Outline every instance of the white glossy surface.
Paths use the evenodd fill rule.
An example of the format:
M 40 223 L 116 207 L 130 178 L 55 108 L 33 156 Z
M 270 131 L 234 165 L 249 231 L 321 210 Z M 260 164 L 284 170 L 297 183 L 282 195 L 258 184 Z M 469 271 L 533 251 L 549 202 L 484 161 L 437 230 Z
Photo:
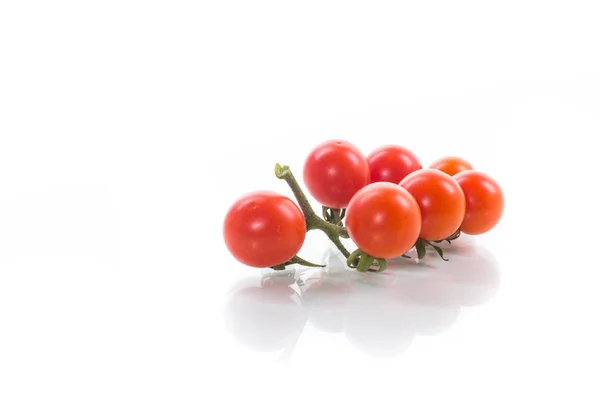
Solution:
M 0 399 L 239 399 L 398 398 L 417 399 L 598 398 L 600 272 L 596 249 L 598 223 L 598 152 L 591 138 L 600 133 L 600 69 L 598 5 L 591 1 L 418 2 L 142 1 L 124 0 L 99 2 L 0 2 Z M 413 149 L 425 164 L 443 155 L 460 155 L 498 179 L 506 194 L 506 213 L 496 230 L 476 238 L 462 238 L 449 251 L 449 264 L 429 256 L 421 266 L 403 260 L 380 276 L 345 270 L 322 234 L 310 231 L 300 255 L 312 261 L 330 262 L 326 269 L 273 274 L 239 265 L 226 251 L 220 232 L 225 209 L 241 194 L 258 188 L 290 194 L 286 186 L 272 175 L 275 162 L 287 163 L 299 178 L 304 157 L 316 143 L 329 138 L 349 139 L 367 153 L 384 143 L 398 143 Z
M 434 258 L 433 254 L 419 263 L 413 260 L 392 260 L 388 271 L 381 274 L 360 274 L 347 268 L 338 254 L 332 254 L 325 269 L 304 268 L 282 272 L 266 271 L 261 277 L 245 278 L 232 288 L 225 312 L 228 329 L 237 341 L 255 350 L 262 351 L 282 350 L 282 357 L 287 360 L 292 357 L 294 348 L 308 324 L 323 332 L 332 334 L 343 333 L 349 343 L 368 354 L 377 357 L 392 357 L 402 353 L 409 347 L 415 337 L 436 335 L 449 329 L 459 316 L 462 308 L 483 304 L 493 297 L 500 285 L 500 271 L 492 254 L 465 239 L 445 251 L 452 260 L 448 263 Z

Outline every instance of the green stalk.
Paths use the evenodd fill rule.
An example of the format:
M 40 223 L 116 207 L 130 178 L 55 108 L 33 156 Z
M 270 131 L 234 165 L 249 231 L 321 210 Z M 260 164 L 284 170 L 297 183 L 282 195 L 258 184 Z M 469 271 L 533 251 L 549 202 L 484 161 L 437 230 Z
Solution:
M 322 230 L 343 255 L 347 259 L 350 255 L 350 253 L 341 242 L 340 237 L 348 238 L 348 232 L 344 227 L 327 222 L 320 218 L 315 212 L 294 176 L 288 166 L 282 166 L 276 163 L 275 170 L 275 175 L 286 182 L 292 191 L 304 215 L 307 231 L 314 230 Z

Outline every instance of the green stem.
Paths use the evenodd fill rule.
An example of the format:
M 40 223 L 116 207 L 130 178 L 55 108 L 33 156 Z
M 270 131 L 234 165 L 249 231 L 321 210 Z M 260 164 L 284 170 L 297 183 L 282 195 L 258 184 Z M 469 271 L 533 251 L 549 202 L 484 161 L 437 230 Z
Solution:
M 296 264 L 311 267 L 325 267 L 325 265 L 317 264 L 307 261 L 296 255 L 293 258 L 286 262 L 282 264 L 275 266 L 271 267 L 272 269 L 277 270 L 285 270 L 285 267 L 289 265 Z
M 323 231 L 346 258 L 348 258 L 350 253 L 341 242 L 340 237 L 349 238 L 348 232 L 344 227 L 329 223 L 320 218 L 315 212 L 303 191 L 288 166 L 282 166 L 276 163 L 275 170 L 275 174 L 277 178 L 285 180 L 296 198 L 305 218 L 307 232 L 308 231 L 317 229 Z
M 306 218 L 316 215 L 306 196 L 300 187 L 297 181 L 288 166 L 281 166 L 280 164 L 276 164 L 275 169 L 275 174 L 277 178 L 285 180 L 290 187 L 299 204 Z
M 320 225 L 315 228 L 323 231 L 338 249 L 342 253 L 346 259 L 350 256 L 350 252 L 345 248 L 340 239 L 340 235 L 333 232 L 327 226 L 323 226 L 323 224 L 328 224 L 327 222 L 320 220 Z

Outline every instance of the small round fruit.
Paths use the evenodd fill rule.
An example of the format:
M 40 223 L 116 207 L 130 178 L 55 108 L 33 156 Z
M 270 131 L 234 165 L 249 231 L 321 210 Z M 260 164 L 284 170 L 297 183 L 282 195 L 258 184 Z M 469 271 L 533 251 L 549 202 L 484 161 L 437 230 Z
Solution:
M 442 240 L 452 235 L 461 225 L 465 212 L 465 197 L 458 183 L 450 176 L 440 171 L 433 169 L 421 169 L 410 174 L 399 183 L 415 198 L 419 205 L 422 219 L 422 224 L 419 237 L 426 240 Z
M 354 194 L 369 183 L 369 168 L 365 157 L 357 147 L 347 141 L 337 140 L 331 140 L 320 144 L 310 152 L 304 164 L 303 177 L 309 192 L 319 203 L 327 207 L 339 209 L 345 208 Z
M 238 261 L 252 267 L 264 268 L 279 265 L 291 259 L 300 249 L 304 241 L 306 233 L 306 227 L 303 215 L 298 206 L 290 199 L 277 193 L 265 191 L 260 191 L 248 194 L 240 198 L 231 206 L 226 215 L 223 230 L 224 237 L 227 248 Z
M 471 170 L 458 173 L 454 177 L 462 189 L 466 200 L 466 210 L 464 218 L 460 228 L 462 232 L 473 235 L 482 234 L 492 229 L 500 220 L 504 210 L 504 198 L 502 190 L 496 181 L 485 173 Z
M 357 192 L 348 205 L 346 213 L 346 226 L 350 237 L 358 247 L 371 256 L 379 258 L 391 258 L 400 256 L 405 253 L 416 243 L 421 227 L 421 217 L 419 207 L 416 201 L 408 191 L 395 184 L 384 182 L 370 184 Z
M 468 170 L 473 170 L 472 165 L 467 161 L 459 157 L 449 156 L 448 157 L 444 157 L 437 160 L 431 164 L 430 168 L 433 169 L 439 170 L 451 176 L 455 175 L 460 172 Z
M 386 145 L 373 151 L 367 158 L 371 175 L 371 182 L 389 182 L 397 184 L 405 177 L 412 172 L 422 168 L 422 164 L 414 153 L 410 150 L 404 147 L 396 145 Z

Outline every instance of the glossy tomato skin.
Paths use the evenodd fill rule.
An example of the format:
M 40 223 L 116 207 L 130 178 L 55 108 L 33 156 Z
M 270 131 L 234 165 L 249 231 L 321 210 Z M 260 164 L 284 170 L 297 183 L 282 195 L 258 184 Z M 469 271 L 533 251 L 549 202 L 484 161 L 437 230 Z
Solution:
M 411 173 L 401 181 L 400 186 L 404 187 L 415 199 L 419 205 L 422 219 L 422 224 L 419 237 L 426 240 L 442 240 L 452 235 L 461 226 L 465 213 L 465 197 L 457 181 L 450 176 L 438 170 L 432 169 L 423 169 Z
M 260 191 L 247 194 L 236 201 L 227 212 L 224 223 L 223 234 L 227 248 L 238 261 L 249 266 L 260 268 L 270 267 L 281 264 L 291 259 L 300 249 L 304 241 L 306 233 L 306 227 L 303 215 L 298 206 L 290 199 L 277 193 L 265 191 Z
M 371 175 L 371 182 L 389 182 L 397 184 L 409 174 L 414 171 L 421 169 L 422 165 L 414 152 L 404 147 L 396 145 L 386 145 L 374 150 L 367 158 Z
M 502 216 L 504 209 L 504 196 L 499 184 L 492 178 L 483 172 L 471 170 L 458 173 L 454 177 L 462 189 L 466 200 L 466 209 L 465 216 L 460 228 L 462 232 L 473 235 L 481 234 L 490 230 L 498 223 Z
M 439 170 L 451 176 L 453 176 L 460 172 L 468 170 L 473 170 L 473 166 L 467 161 L 460 157 L 448 156 L 439 159 L 433 162 L 430 166 L 431 169 Z
M 309 192 L 319 203 L 327 207 L 340 209 L 345 208 L 352 197 L 357 191 L 369 183 L 369 168 L 365 157 L 357 147 L 347 141 L 339 140 L 331 140 L 320 144 L 310 152 L 304 164 L 303 177 Z
M 416 243 L 421 227 L 421 216 L 418 204 L 411 194 L 400 186 L 386 182 L 377 182 L 369 185 L 357 192 L 348 205 L 346 213 L 346 226 L 350 237 L 358 247 L 371 256 L 381 258 L 391 258 L 400 256 L 405 253 Z

